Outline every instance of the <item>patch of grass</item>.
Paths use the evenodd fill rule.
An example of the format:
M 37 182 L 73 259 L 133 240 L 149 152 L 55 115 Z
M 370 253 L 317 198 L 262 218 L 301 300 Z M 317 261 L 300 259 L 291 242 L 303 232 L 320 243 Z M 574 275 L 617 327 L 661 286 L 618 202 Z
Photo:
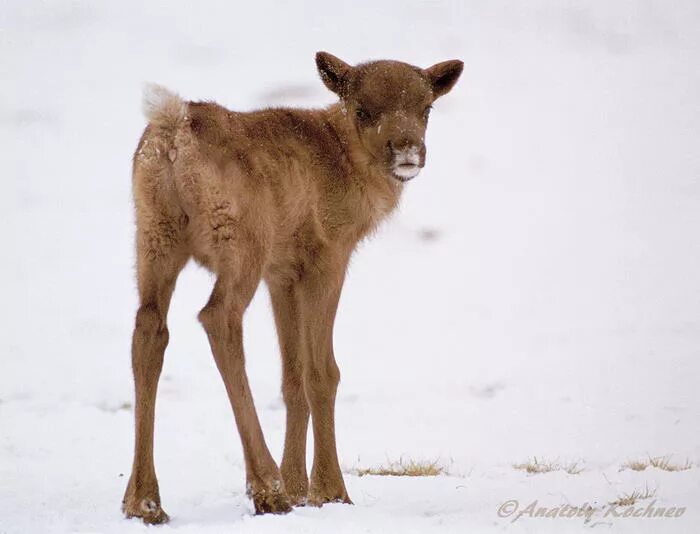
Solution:
M 562 464 L 554 461 L 538 460 L 536 456 L 532 459 L 524 463 L 512 465 L 514 469 L 524 471 L 530 474 L 539 474 L 557 471 L 562 471 L 574 475 L 582 472 L 583 468 L 579 466 L 578 462 L 574 462 Z
M 620 471 L 624 470 L 643 471 L 648 467 L 652 467 L 670 472 L 675 472 L 689 470 L 695 465 L 687 459 L 684 464 L 671 463 L 671 456 L 670 456 L 649 457 L 648 460 L 633 460 L 621 465 Z
M 649 461 L 650 466 L 667 471 L 671 472 L 675 472 L 689 470 L 694 466 L 687 458 L 684 464 L 677 464 L 671 463 L 670 458 L 672 457 L 668 456 L 666 457 L 662 457 L 650 458 Z
M 649 463 L 643 460 L 633 460 L 625 463 L 621 465 L 620 471 L 627 470 L 640 471 L 644 471 L 648 466 L 649 468 Z
M 448 474 L 447 468 L 441 465 L 438 460 L 429 461 L 408 459 L 408 460 L 402 458 L 398 461 L 390 461 L 385 465 L 376 467 L 356 468 L 349 472 L 361 477 L 366 475 L 381 476 L 393 476 L 424 477 L 435 476 Z
M 646 485 L 644 490 L 635 490 L 631 493 L 622 494 L 615 500 L 608 503 L 615 506 L 630 506 L 634 505 L 637 501 L 641 500 L 648 499 L 656 495 L 656 490 L 650 490 Z

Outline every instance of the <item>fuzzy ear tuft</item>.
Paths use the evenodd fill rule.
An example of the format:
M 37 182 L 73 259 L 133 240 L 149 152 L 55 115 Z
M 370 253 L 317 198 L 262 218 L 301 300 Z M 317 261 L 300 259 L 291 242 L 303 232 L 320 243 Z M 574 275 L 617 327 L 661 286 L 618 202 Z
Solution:
M 327 88 L 340 96 L 343 96 L 347 87 L 348 77 L 353 67 L 344 62 L 331 54 L 326 52 L 317 52 L 316 57 L 317 68 L 321 78 Z
M 435 99 L 449 92 L 456 83 L 462 73 L 464 64 L 459 60 L 449 60 L 434 65 L 424 70 L 431 84 Z

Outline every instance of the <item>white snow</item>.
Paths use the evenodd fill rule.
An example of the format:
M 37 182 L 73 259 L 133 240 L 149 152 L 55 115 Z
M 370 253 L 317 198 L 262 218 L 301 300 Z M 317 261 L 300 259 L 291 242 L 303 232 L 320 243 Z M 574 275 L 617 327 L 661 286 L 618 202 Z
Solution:
M 401 210 L 353 259 L 338 315 L 335 344 L 342 376 L 337 407 L 339 455 L 346 471 L 399 459 L 440 460 L 453 475 L 430 478 L 345 477 L 354 504 L 297 509 L 285 516 L 254 516 L 245 494 L 244 463 L 229 404 L 196 315 L 208 298 L 212 277 L 190 265 L 180 277 L 169 319 L 171 335 L 157 406 L 156 462 L 164 508 L 173 519 L 164 532 L 566 532 L 608 525 L 613 532 L 693 532 L 700 519 L 700 471 L 619 470 L 623 462 L 670 454 L 675 463 L 700 462 L 700 179 L 700 10 L 696 2 L 629 1 L 431 2 L 354 2 L 350 8 L 315 0 L 306 3 L 60 2 L 4 2 L 0 15 L 0 165 L 3 169 L 0 355 L 0 533 L 147 532 L 143 524 L 121 518 L 120 503 L 130 469 L 133 437 L 130 338 L 136 305 L 130 177 L 131 156 L 144 124 L 139 108 L 142 83 L 157 80 L 189 99 L 212 99 L 239 111 L 266 105 L 322 106 L 334 100 L 315 73 L 314 52 L 325 49 L 349 62 L 386 57 L 426 66 L 455 57 L 465 61 L 465 73 L 453 92 L 436 103 L 428 130 L 426 168 L 406 188 Z M 279 396 L 280 364 L 267 292 L 260 290 L 246 317 L 247 368 L 268 444 L 278 460 L 282 450 L 284 410 Z M 656 506 L 687 508 L 681 518 L 556 518 L 499 518 L 497 508 L 510 499 L 552 508 L 561 505 L 600 507 L 622 494 L 656 489 Z M 584 472 L 528 475 L 511 467 L 534 457 L 541 461 L 579 462 Z

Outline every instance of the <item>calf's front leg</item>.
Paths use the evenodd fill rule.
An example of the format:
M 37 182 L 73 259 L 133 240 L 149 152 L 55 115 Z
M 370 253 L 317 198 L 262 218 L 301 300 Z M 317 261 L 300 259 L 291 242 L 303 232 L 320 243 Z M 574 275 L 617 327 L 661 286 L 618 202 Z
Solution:
M 282 393 L 286 408 L 286 427 L 283 458 L 280 468 L 287 493 L 293 505 L 302 505 L 306 503 L 308 491 L 308 479 L 306 467 L 306 448 L 309 417 L 310 412 L 303 386 L 303 365 L 301 345 L 301 330 L 298 299 L 295 285 L 291 283 L 281 285 L 270 283 L 269 287 L 282 356 Z
M 340 378 L 340 373 L 334 357 L 332 338 L 333 326 L 345 273 L 346 262 L 324 262 L 326 266 L 335 264 L 336 268 L 307 273 L 299 284 L 299 290 L 302 324 L 302 343 L 304 354 L 303 380 L 304 388 L 311 412 L 314 441 L 314 456 L 307 502 L 311 505 L 318 506 L 328 502 L 352 503 L 347 493 L 339 464 L 336 446 L 335 429 L 335 401 L 337 388 Z

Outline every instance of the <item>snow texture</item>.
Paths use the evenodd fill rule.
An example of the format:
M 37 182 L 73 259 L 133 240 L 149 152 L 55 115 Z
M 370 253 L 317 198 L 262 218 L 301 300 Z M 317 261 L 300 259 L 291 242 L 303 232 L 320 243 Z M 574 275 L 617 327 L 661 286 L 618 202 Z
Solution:
M 162 532 L 570 532 L 598 526 L 613 532 L 694 532 L 700 519 L 700 471 L 620 470 L 625 461 L 670 455 L 675 463 L 700 462 L 700 150 L 700 9 L 695 1 L 434 1 L 328 3 L 324 2 L 42 2 L 4 2 L 0 14 L 0 164 L 3 170 L 0 355 L 0 533 L 152 532 L 136 520 L 123 520 L 119 507 L 130 469 L 133 436 L 130 338 L 136 306 L 130 170 L 132 154 L 145 123 L 139 107 L 143 82 L 160 82 L 188 99 L 211 99 L 239 111 L 267 105 L 317 106 L 334 101 L 315 72 L 314 52 L 325 49 L 349 62 L 391 57 L 423 66 L 454 58 L 465 60 L 465 73 L 453 91 L 435 104 L 428 130 L 426 168 L 407 187 L 400 211 L 354 256 L 338 314 L 335 345 L 342 376 L 337 405 L 339 455 L 344 469 L 378 466 L 394 459 L 439 460 L 452 474 L 433 478 L 345 477 L 354 504 L 297 509 L 285 516 L 255 516 L 246 497 L 242 453 L 227 398 L 195 314 L 206 302 L 213 280 L 191 264 L 180 277 L 169 318 L 171 337 L 158 396 L 155 451 L 164 508 L 173 519 Z M 274 457 L 281 459 L 284 422 L 278 351 L 267 292 L 261 288 L 245 318 L 247 367 L 265 435 Z M 499 517 L 497 509 L 510 499 L 551 508 L 562 505 L 601 507 L 625 493 L 655 489 L 656 506 L 687 508 L 681 518 L 559 518 Z M 512 467 L 535 457 L 541 462 L 580 463 L 582 473 L 527 474 Z

